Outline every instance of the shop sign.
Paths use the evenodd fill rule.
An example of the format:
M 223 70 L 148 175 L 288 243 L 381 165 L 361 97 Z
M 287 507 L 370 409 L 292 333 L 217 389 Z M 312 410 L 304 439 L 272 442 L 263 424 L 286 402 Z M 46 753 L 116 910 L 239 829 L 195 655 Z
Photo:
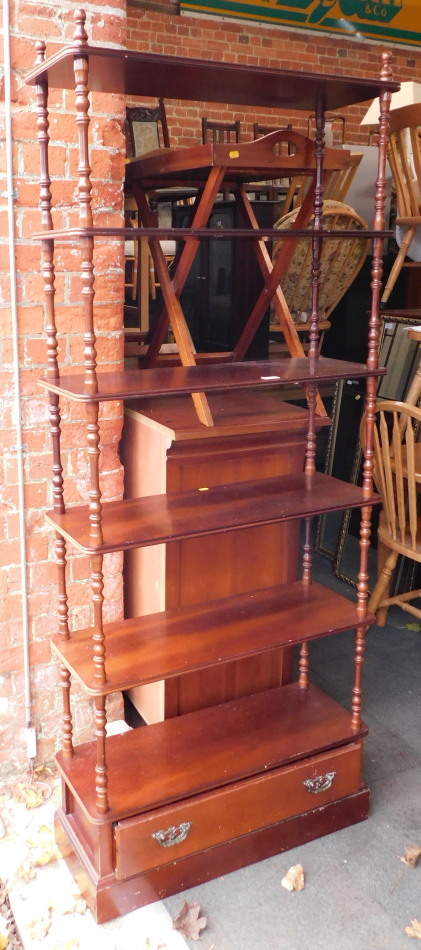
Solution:
M 267 22 L 290 28 L 298 27 L 304 29 L 322 31 L 346 36 L 351 34 L 389 43 L 402 43 L 421 47 L 421 0 L 181 0 L 181 10 Z

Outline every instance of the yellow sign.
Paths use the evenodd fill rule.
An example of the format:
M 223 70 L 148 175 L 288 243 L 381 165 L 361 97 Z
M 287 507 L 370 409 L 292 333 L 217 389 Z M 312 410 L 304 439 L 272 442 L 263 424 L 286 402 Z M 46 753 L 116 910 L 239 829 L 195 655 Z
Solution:
M 404 43 L 410 45 L 421 46 L 421 0 L 181 0 L 181 9 L 202 13 L 269 22 L 292 28 L 296 27 L 344 35 L 352 34 L 390 43 Z

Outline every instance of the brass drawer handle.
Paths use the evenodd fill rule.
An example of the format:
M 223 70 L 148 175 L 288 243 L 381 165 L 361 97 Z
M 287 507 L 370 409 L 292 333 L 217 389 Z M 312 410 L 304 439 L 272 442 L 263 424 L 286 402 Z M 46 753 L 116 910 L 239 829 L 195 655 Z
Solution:
M 320 775 L 312 779 L 303 780 L 304 785 L 309 792 L 313 794 L 317 794 L 327 790 L 332 786 L 334 779 L 336 775 L 336 771 L 326 773 L 325 775 Z
M 179 843 L 185 840 L 192 825 L 191 821 L 181 822 L 180 826 L 170 826 L 168 829 L 155 832 L 150 835 L 163 847 L 169 847 Z

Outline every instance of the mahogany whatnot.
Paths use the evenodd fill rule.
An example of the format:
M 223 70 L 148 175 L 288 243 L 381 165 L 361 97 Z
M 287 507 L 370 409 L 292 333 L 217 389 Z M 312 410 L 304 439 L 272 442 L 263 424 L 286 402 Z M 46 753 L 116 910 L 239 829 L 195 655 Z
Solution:
M 49 517 L 55 531 L 59 574 L 58 609 L 63 697 L 63 746 L 57 760 L 63 779 L 63 801 L 57 824 L 66 831 L 70 863 L 76 854 L 80 869 L 75 873 L 98 920 L 104 920 L 159 897 L 367 817 L 369 796 L 361 778 L 361 746 L 366 730 L 361 721 L 364 636 L 371 618 L 367 611 L 368 561 L 372 483 L 372 433 L 376 393 L 379 301 L 384 233 L 385 167 L 390 96 L 398 88 L 392 81 L 389 54 L 383 54 L 382 75 L 378 82 L 171 57 L 88 46 L 84 11 L 76 10 L 74 43 L 46 61 L 44 41 L 37 42 L 37 65 L 27 80 L 36 86 L 41 167 L 42 270 L 46 296 L 47 380 L 53 450 L 53 512 Z M 201 424 L 180 407 L 189 396 L 158 397 L 174 388 L 175 378 L 153 381 L 140 410 L 151 439 L 165 454 L 165 489 L 168 495 L 103 503 L 99 473 L 100 445 L 99 410 L 101 400 L 139 397 L 137 377 L 117 376 L 101 389 L 96 355 L 94 242 L 103 232 L 94 228 L 88 143 L 90 90 L 148 96 L 189 97 L 283 109 L 300 108 L 316 113 L 316 135 L 312 156 L 314 181 L 301 223 L 314 205 L 313 254 L 313 294 L 308 363 L 288 367 L 294 381 L 305 385 L 307 411 L 273 404 L 274 393 L 242 389 L 255 371 L 235 368 L 260 320 L 267 295 L 282 309 L 275 270 L 237 181 L 237 197 L 266 286 L 254 305 L 246 332 L 232 354 L 238 386 L 222 398 L 219 393 L 225 368 L 189 367 L 179 384 L 193 396 Z M 297 600 L 281 613 L 285 629 L 272 638 L 268 611 L 264 652 L 255 653 L 259 622 L 252 634 L 241 623 L 224 646 L 228 659 L 216 665 L 212 651 L 221 636 L 217 611 L 213 622 L 219 628 L 212 638 L 212 605 L 199 635 L 191 670 L 180 673 L 177 659 L 184 637 L 174 639 L 175 653 L 159 649 L 155 665 L 148 651 L 143 678 L 167 675 L 169 718 L 119 736 L 106 737 L 107 676 L 123 675 L 112 647 L 107 658 L 107 627 L 104 623 L 103 553 L 128 549 L 128 562 L 142 551 L 166 551 L 166 572 L 159 575 L 157 590 L 170 611 L 192 607 L 206 615 L 204 603 L 219 598 L 233 599 L 257 589 L 296 582 L 298 564 L 298 522 L 303 518 L 302 586 L 312 591 L 311 519 L 316 513 L 362 504 L 360 539 L 361 558 L 357 590 L 354 682 L 350 686 L 350 712 L 310 685 L 308 640 L 341 628 L 336 600 L 326 596 L 327 613 L 299 621 Z M 316 473 L 316 433 L 321 423 L 318 389 L 318 332 L 317 309 L 322 227 L 324 139 L 324 112 L 380 95 L 379 157 L 373 230 L 372 310 L 369 322 L 366 407 L 368 430 L 362 488 L 346 485 Z M 55 240 L 76 240 L 76 231 L 53 231 L 49 166 L 48 86 L 76 89 L 79 158 L 77 194 L 83 290 L 80 310 L 85 342 L 83 383 L 60 379 L 54 304 Z M 72 672 L 85 677 L 69 626 L 66 587 L 66 540 L 89 553 L 92 595 L 92 660 L 94 668 L 95 740 L 74 749 L 69 691 Z M 89 504 L 78 509 L 64 509 L 60 400 L 80 398 L 85 403 Z M 177 334 L 183 363 L 196 363 L 178 299 L 200 235 L 191 231 L 177 271 L 176 286 L 171 287 L 160 254 L 159 231 L 149 237 L 169 316 Z M 209 203 L 224 179 L 220 164 L 210 168 L 192 223 L 204 228 Z M 149 818 L 163 808 L 170 825 L 160 830 L 174 857 L 152 859 Z M 297 683 L 285 685 L 292 672 L 281 649 L 301 634 Z M 171 825 L 191 803 L 198 826 L 189 842 L 183 824 Z M 224 832 L 212 840 L 208 823 L 220 804 L 224 814 Z M 151 224 L 143 186 L 132 181 L 148 231 Z M 155 350 L 168 317 L 163 310 L 154 339 Z M 251 810 L 247 829 L 240 814 L 242 802 Z M 295 344 L 294 327 L 284 320 L 289 343 Z M 291 795 L 297 798 L 300 814 L 291 815 Z M 268 803 L 270 825 L 266 827 L 262 798 Z M 113 231 L 116 240 L 124 240 L 124 229 Z M 275 176 L 283 177 L 281 155 Z M 177 860 L 177 842 L 187 840 L 180 853 Z M 133 684 L 130 670 L 124 685 Z

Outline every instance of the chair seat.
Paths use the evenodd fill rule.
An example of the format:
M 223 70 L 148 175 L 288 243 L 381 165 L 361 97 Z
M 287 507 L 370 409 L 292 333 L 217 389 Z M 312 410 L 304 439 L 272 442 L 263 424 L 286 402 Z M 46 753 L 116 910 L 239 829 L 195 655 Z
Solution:
M 380 523 L 378 529 L 378 537 L 389 549 L 393 550 L 406 557 L 410 557 L 418 562 L 421 562 L 421 516 L 417 524 L 417 530 L 416 545 L 414 549 L 412 546 L 412 540 L 409 531 L 406 532 L 404 541 L 400 541 L 400 533 L 395 540 L 385 523 Z

